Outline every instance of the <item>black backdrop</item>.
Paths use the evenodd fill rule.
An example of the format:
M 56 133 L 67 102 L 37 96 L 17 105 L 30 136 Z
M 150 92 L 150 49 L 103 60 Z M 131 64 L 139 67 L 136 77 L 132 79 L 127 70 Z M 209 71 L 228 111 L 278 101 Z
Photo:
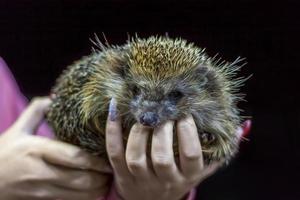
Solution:
M 155 34 L 163 34 L 167 32 L 172 37 L 182 37 L 202 47 L 206 47 L 208 54 L 212 56 L 218 52 L 224 59 L 231 61 L 238 56 L 246 57 L 248 63 L 242 70 L 241 75 L 254 75 L 241 90 L 247 94 L 247 102 L 240 104 L 241 108 L 245 110 L 244 114 L 253 116 L 253 125 L 249 142 L 243 143 L 240 154 L 230 166 L 224 169 L 199 186 L 198 191 L 199 199 L 230 199 L 300 199 L 300 161 L 299 133 L 300 123 L 298 90 L 299 82 L 299 67 L 296 60 L 299 55 L 298 37 L 300 28 L 299 12 L 300 4 L 296 1 L 269 2 L 263 1 L 168 1 L 153 1 L 149 2 L 116 0 L 112 1 L 64 1 L 60 0 L 44 1 L 34 1 L 30 0 L 16 1 L 0 0 L 0 56 L 6 60 L 26 96 L 30 98 L 37 95 L 46 95 L 55 79 L 66 65 L 90 52 L 91 46 L 89 39 L 95 33 L 101 34 L 103 31 L 111 44 L 123 44 L 127 38 L 127 33 L 145 37 Z

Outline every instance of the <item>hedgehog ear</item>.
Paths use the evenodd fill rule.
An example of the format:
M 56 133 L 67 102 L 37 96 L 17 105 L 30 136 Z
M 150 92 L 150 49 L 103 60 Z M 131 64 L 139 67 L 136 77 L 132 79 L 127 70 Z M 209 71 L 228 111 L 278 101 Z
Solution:
M 208 81 L 209 67 L 208 69 L 207 65 L 200 63 L 202 64 L 198 64 L 196 68 L 196 73 L 195 73 L 197 77 L 197 78 L 200 82 L 200 86 L 202 86 L 206 85 L 206 84 Z

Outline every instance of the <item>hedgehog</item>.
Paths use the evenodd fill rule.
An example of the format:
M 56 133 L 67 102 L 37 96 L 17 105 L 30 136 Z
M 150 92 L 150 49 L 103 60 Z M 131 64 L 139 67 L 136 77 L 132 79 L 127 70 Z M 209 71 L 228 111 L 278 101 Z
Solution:
M 229 161 L 238 151 L 238 139 L 237 131 L 242 119 L 237 104 L 244 97 L 239 93 L 239 89 L 246 79 L 242 77 L 236 77 L 237 73 L 243 65 L 239 57 L 233 62 L 222 61 L 215 56 L 210 58 L 203 48 L 198 47 L 194 44 L 180 38 L 173 39 L 168 36 L 154 36 L 144 39 L 137 36 L 128 39 L 126 44 L 120 45 L 102 44 L 97 36 L 94 42 L 96 46 L 91 54 L 82 58 L 66 68 L 57 80 L 51 92 L 56 95 L 46 117 L 55 134 L 58 139 L 78 146 L 95 155 L 108 158 L 105 146 L 105 128 L 110 100 L 114 98 L 117 103 L 118 112 L 122 119 L 124 143 L 126 142 L 130 129 L 135 123 L 154 128 L 169 120 L 177 120 L 190 114 L 193 116 L 201 143 L 205 163 L 222 160 Z M 176 132 L 174 128 L 174 153 L 178 156 L 178 150 L 176 138 Z

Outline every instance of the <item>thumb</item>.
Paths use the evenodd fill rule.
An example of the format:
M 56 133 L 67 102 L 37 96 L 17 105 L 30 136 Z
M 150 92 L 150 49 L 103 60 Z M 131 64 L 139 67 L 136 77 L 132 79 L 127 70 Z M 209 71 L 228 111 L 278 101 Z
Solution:
M 49 98 L 45 97 L 37 97 L 39 98 L 34 98 L 29 105 L 23 112 L 13 126 L 13 128 L 19 130 L 16 132 L 24 132 L 30 134 L 34 134 L 35 131 L 38 127 L 44 117 L 44 115 L 46 112 L 49 106 L 52 102 Z
M 247 136 L 249 135 L 251 129 L 252 121 L 250 120 L 245 120 L 247 121 L 243 122 L 242 126 L 237 129 L 238 140 L 238 144 L 239 143 L 244 140 L 247 140 Z
M 252 121 L 250 120 L 246 120 L 243 124 L 242 126 L 243 132 L 242 136 L 245 137 L 247 137 L 249 134 L 251 129 Z

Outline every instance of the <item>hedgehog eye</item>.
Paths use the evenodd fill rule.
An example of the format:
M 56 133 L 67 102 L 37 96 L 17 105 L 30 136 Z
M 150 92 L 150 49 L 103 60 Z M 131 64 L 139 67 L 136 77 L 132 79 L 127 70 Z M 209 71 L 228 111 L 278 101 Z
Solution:
M 182 98 L 184 96 L 183 93 L 177 90 L 173 90 L 175 91 L 170 92 L 168 96 L 170 98 L 168 99 L 174 100 L 178 100 Z
M 208 81 L 207 77 L 202 77 L 201 82 L 200 80 L 200 85 L 201 87 L 206 85 Z
M 140 90 L 135 84 L 132 88 L 130 88 L 132 93 L 134 94 L 132 95 L 136 95 L 139 94 Z
M 121 65 L 117 67 L 116 68 L 116 73 L 122 77 L 123 78 L 125 78 L 127 73 L 126 73 L 129 67 L 126 65 Z
M 197 77 L 200 82 L 200 87 L 202 87 L 206 85 L 208 81 L 207 76 L 210 72 L 208 68 L 205 66 L 201 64 L 197 67 L 196 71 Z

